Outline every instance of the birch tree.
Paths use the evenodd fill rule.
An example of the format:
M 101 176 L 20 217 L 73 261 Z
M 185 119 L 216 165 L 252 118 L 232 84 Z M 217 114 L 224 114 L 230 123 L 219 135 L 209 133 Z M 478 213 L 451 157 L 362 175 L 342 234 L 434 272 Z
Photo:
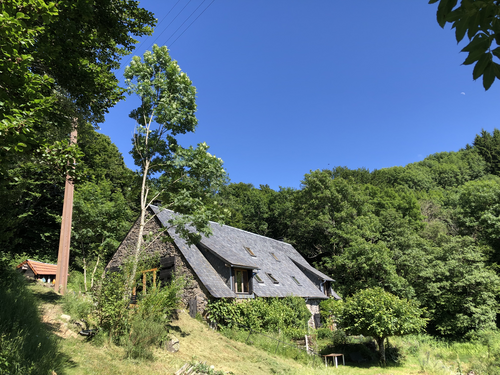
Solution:
M 152 51 L 147 51 L 142 58 L 135 56 L 125 70 L 125 75 L 128 93 L 137 95 L 141 101 L 139 107 L 131 111 L 130 117 L 136 121 L 136 131 L 133 137 L 133 147 L 132 153 L 141 177 L 139 233 L 133 254 L 131 274 L 128 287 L 130 291 L 134 282 L 141 249 L 144 244 L 144 229 L 146 224 L 148 206 L 156 199 L 162 200 L 162 207 L 171 209 L 181 214 L 171 221 L 170 225 L 175 226 L 177 232 L 190 243 L 194 243 L 200 239 L 201 234 L 210 235 L 209 220 L 217 217 L 217 206 L 214 202 L 215 192 L 227 181 L 226 173 L 222 166 L 222 160 L 208 153 L 207 143 L 200 143 L 196 148 L 179 146 L 177 137 L 181 134 L 195 131 L 197 125 L 196 112 L 196 90 L 188 76 L 180 68 L 177 62 L 171 59 L 167 47 L 154 45 Z

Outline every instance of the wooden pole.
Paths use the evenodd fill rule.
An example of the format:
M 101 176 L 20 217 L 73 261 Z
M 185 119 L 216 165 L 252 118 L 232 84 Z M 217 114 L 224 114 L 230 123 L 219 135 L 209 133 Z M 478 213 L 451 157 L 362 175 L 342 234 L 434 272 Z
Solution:
M 69 266 L 69 257 L 71 237 L 72 215 L 73 207 L 74 185 L 68 172 L 66 177 L 63 208 L 61 228 L 56 275 L 56 291 L 57 291 L 64 295 L 66 291 Z M 75 119 L 75 127 L 71 133 L 70 144 L 75 144 L 77 136 L 76 123 Z

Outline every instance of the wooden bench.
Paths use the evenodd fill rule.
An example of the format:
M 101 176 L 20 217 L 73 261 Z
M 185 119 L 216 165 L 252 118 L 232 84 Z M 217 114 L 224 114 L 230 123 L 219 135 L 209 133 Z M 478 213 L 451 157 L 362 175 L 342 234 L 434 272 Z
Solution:
M 335 363 L 335 367 L 337 368 L 338 366 L 337 357 L 342 356 L 343 364 L 345 367 L 345 361 L 344 356 L 343 354 L 339 354 L 331 353 L 332 354 L 323 355 L 325 361 L 325 365 L 327 368 L 327 363 L 328 357 L 333 358 Z

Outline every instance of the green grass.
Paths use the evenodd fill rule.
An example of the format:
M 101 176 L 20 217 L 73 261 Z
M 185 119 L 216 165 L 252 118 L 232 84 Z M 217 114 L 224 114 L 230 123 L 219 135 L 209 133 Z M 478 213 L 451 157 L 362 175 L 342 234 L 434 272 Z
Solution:
M 497 332 L 490 334 L 490 358 L 484 341 L 468 342 L 448 342 L 423 335 L 389 339 L 400 359 L 400 363 L 390 363 L 385 367 L 378 366 L 374 344 L 369 344 L 370 339 L 351 339 L 341 347 L 329 347 L 329 339 L 318 340 L 319 350 L 325 353 L 338 351 L 346 354 L 346 367 L 340 365 L 338 369 L 331 367 L 325 368 L 324 364 L 293 348 L 284 348 L 280 345 L 276 353 L 276 341 L 252 333 L 249 339 L 250 345 L 245 344 L 249 333 L 241 331 L 228 331 L 223 334 L 212 330 L 204 323 L 189 317 L 187 313 L 181 311 L 170 326 L 170 334 L 176 336 L 180 343 L 180 351 L 172 354 L 161 348 L 154 348 L 152 361 L 127 359 L 126 348 L 110 344 L 105 340 L 101 340 L 101 345 L 86 341 L 82 336 L 61 339 L 58 348 L 61 366 L 56 371 L 58 375 L 154 374 L 172 374 L 188 362 L 201 362 L 214 366 L 214 370 L 242 374 L 292 374 L 321 375 L 325 374 L 346 375 L 402 375 L 406 374 L 449 375 L 466 374 L 473 369 L 476 375 L 497 375 L 500 366 L 487 366 L 499 359 L 494 345 L 500 345 L 500 337 Z M 47 288 L 39 287 L 31 287 L 40 303 L 54 311 L 58 310 L 57 317 L 63 312 L 63 305 L 77 315 L 80 310 L 78 301 L 66 302 Z M 348 355 L 353 352 L 364 353 L 367 360 L 363 362 L 353 362 Z
M 7 269 L 2 269 L 0 284 L 0 374 L 50 374 L 54 371 L 62 375 L 67 360 L 60 350 L 59 340 L 55 337 L 41 320 L 39 309 L 39 302 L 33 295 L 22 276 Z

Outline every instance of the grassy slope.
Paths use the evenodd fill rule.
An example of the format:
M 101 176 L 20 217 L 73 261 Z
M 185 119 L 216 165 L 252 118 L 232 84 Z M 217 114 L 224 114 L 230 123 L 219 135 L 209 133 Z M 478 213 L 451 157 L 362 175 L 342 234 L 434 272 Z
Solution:
M 96 375 L 121 374 L 127 375 L 148 374 L 172 374 L 186 363 L 193 360 L 206 362 L 210 365 L 214 365 L 216 370 L 230 371 L 236 374 L 304 374 L 317 375 L 328 374 L 351 375 L 358 374 L 362 375 L 389 374 L 397 375 L 410 374 L 450 374 L 451 367 L 447 366 L 447 371 L 435 361 L 431 361 L 424 369 L 416 358 L 411 358 L 403 366 L 383 368 L 371 365 L 361 366 L 341 366 L 337 369 L 330 367 L 326 369 L 321 365 L 314 368 L 269 353 L 249 345 L 229 339 L 207 327 L 207 325 L 189 317 L 187 313 L 181 312 L 177 320 L 172 323 L 172 332 L 180 341 L 180 352 L 172 353 L 159 349 L 155 353 L 156 362 L 149 362 L 124 359 L 125 355 L 123 348 L 112 345 L 95 346 L 85 341 L 83 337 L 64 334 L 66 325 L 59 317 L 62 312 L 58 296 L 47 288 L 37 286 L 32 289 L 42 301 L 42 307 L 51 313 L 53 320 L 50 327 L 64 336 L 61 340 L 61 347 L 64 354 L 68 359 L 67 375 L 88 374 Z

